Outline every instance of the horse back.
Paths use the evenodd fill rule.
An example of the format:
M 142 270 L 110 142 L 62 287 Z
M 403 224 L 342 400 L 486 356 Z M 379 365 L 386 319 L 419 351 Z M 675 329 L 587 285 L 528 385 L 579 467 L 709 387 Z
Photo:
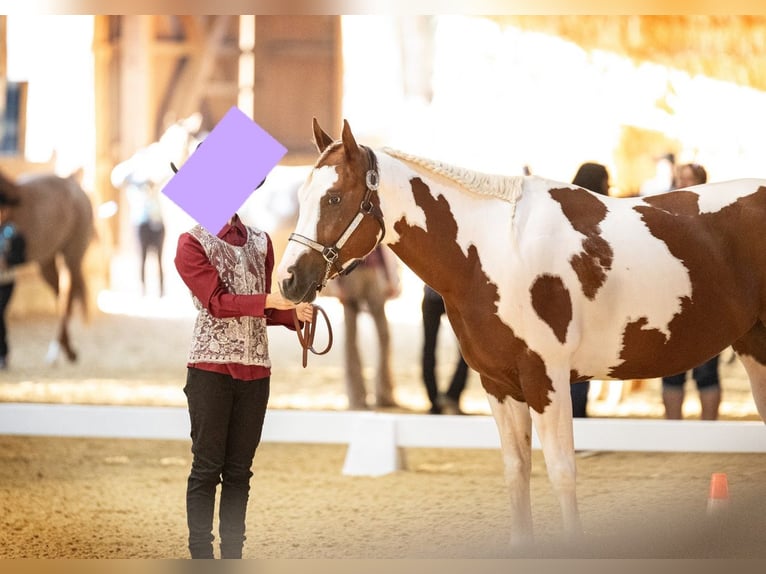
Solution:
M 758 320 L 766 319 L 766 238 L 760 230 L 766 218 L 766 180 L 745 179 L 705 185 L 637 199 L 603 198 L 582 190 L 550 190 L 550 195 L 560 206 L 562 228 L 571 231 L 565 246 L 559 245 L 558 274 L 544 270 L 531 280 L 532 311 L 545 325 L 554 325 L 564 346 L 570 345 L 575 372 L 618 378 L 643 378 L 673 374 L 692 367 L 715 354 L 748 332 Z M 560 309 L 571 309 L 571 319 L 565 323 L 552 307 L 551 296 Z M 554 351 L 551 339 L 534 335 L 542 346 Z M 572 300 L 565 301 L 564 291 Z
M 82 257 L 94 234 L 93 210 L 89 197 L 74 177 L 63 178 L 55 175 L 46 174 L 40 175 L 35 174 L 21 177 L 17 180 L 20 202 L 14 214 L 19 228 L 26 237 L 29 260 L 43 263 L 52 259 L 56 253 L 67 251 L 73 258 Z

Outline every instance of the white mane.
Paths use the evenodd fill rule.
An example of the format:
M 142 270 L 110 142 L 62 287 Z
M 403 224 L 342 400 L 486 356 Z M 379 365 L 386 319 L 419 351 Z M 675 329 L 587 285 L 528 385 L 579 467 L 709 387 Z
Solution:
M 423 158 L 390 148 L 384 147 L 384 152 L 398 159 L 416 164 L 428 171 L 446 178 L 458 184 L 463 188 L 475 194 L 495 197 L 516 204 L 523 190 L 524 176 L 508 176 L 478 172 L 433 160 Z

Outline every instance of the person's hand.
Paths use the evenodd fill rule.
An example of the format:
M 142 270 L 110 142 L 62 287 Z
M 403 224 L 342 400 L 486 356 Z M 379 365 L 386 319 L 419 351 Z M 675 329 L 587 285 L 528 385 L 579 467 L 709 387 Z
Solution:
M 313 318 L 313 305 L 309 303 L 302 302 L 295 307 L 295 311 L 297 316 L 300 321 L 307 322 L 311 322 Z
M 270 293 L 266 295 L 265 308 L 271 308 L 281 310 L 288 310 L 296 308 L 296 304 L 291 301 L 287 299 L 280 293 Z

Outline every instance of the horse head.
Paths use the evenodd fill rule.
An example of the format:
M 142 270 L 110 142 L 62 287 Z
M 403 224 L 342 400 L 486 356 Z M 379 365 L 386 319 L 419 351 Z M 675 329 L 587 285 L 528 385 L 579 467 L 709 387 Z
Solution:
M 277 272 L 278 285 L 284 296 L 293 301 L 312 301 L 328 280 L 351 271 L 355 265 L 370 253 L 383 239 L 384 227 L 377 190 L 379 178 L 376 156 L 371 149 L 357 144 L 348 123 L 345 119 L 341 140 L 335 141 L 321 129 L 316 119 L 313 119 L 314 140 L 320 156 L 298 192 L 299 214 L 295 231 L 291 236 Z
M 196 113 L 170 124 L 157 141 L 137 150 L 133 155 L 113 168 L 110 178 L 113 186 L 117 189 L 129 184 L 140 186 L 147 185 L 158 188 L 166 183 L 174 173 L 170 165 L 181 166 L 196 149 L 199 143 L 202 118 L 201 114 Z

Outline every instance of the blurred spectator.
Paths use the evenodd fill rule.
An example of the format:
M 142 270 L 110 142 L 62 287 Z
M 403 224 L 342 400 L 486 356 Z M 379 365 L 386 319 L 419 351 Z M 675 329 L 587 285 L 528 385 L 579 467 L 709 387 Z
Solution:
M 607 168 L 602 164 L 590 162 L 586 162 L 579 167 L 571 183 L 589 190 L 607 196 L 609 195 L 610 180 Z M 573 383 L 570 387 L 573 413 L 573 417 L 578 418 L 583 418 L 587 417 L 587 401 L 590 388 L 590 381 L 582 381 L 584 382 Z
M 391 364 L 391 346 L 389 326 L 385 310 L 385 305 L 387 300 L 398 295 L 400 291 L 400 282 L 398 269 L 393 255 L 386 247 L 379 245 L 349 274 L 338 278 L 332 282 L 327 294 L 338 297 L 343 306 L 345 330 L 345 380 L 348 399 L 348 408 L 352 410 L 364 410 L 368 408 L 367 395 L 358 340 L 358 318 L 361 311 L 368 311 L 374 322 L 378 339 L 378 360 L 375 383 L 375 406 L 385 408 L 398 406 L 394 398 Z
M 17 203 L 4 195 L 0 195 L 0 369 L 6 369 L 8 365 L 8 355 L 9 351 L 7 336 L 5 316 L 15 285 L 15 266 L 25 261 L 25 241 L 23 236 L 12 222 L 12 205 Z
M 717 355 L 704 363 L 694 368 L 691 372 L 696 383 L 700 398 L 702 420 L 717 420 L 721 397 L 720 380 L 718 370 L 719 356 Z M 662 396 L 665 409 L 665 418 L 670 419 L 682 419 L 682 408 L 685 395 L 684 388 L 687 376 L 687 372 L 662 378 Z M 698 164 L 690 163 L 681 166 L 678 171 L 678 188 L 684 188 L 708 182 L 705 168 Z
M 446 393 L 439 393 L 436 377 L 436 351 L 438 334 L 441 324 L 442 316 L 445 312 L 444 302 L 440 294 L 425 283 L 422 304 L 422 310 L 424 333 L 424 342 L 422 358 L 422 374 L 423 380 L 431 406 L 429 412 L 433 414 L 464 414 L 460 406 L 460 399 L 466 385 L 468 372 L 468 366 L 458 348 L 458 360 L 455 366 L 449 387 Z

